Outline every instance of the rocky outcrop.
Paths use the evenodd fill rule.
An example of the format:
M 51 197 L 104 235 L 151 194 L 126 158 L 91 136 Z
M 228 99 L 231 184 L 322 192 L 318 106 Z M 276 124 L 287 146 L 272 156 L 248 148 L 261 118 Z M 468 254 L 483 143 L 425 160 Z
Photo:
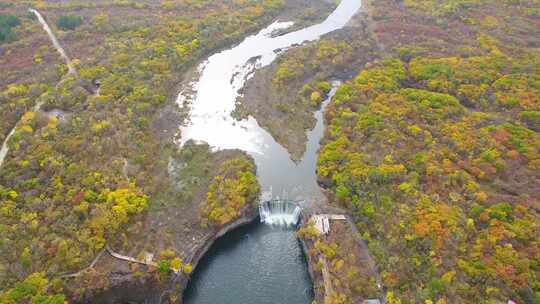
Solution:
M 313 245 L 311 244 L 308 246 L 307 242 L 309 241 L 303 238 L 298 238 L 307 261 L 309 275 L 313 284 L 313 296 L 314 294 L 313 303 L 324 303 L 324 282 L 322 276 L 319 272 L 315 271 L 315 264 L 316 264 L 315 260 L 311 257 L 309 253 L 309 248 Z

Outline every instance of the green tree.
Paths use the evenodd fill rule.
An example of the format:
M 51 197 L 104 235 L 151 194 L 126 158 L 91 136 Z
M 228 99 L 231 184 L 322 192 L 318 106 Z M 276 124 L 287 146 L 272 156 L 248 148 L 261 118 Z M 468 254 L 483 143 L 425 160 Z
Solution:
M 57 24 L 58 27 L 63 30 L 73 30 L 82 24 L 82 18 L 78 16 L 68 15 L 63 15 L 58 19 Z
M 17 26 L 21 24 L 19 18 L 14 15 L 10 14 L 0 14 L 0 43 L 14 40 L 16 38 L 15 34 L 12 30 L 12 28 Z

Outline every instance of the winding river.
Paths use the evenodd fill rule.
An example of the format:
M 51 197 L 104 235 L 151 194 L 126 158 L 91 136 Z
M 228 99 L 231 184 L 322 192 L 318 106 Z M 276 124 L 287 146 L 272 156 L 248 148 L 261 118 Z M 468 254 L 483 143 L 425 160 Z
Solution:
M 300 205 L 324 202 L 325 198 L 317 184 L 315 168 L 319 143 L 324 131 L 323 112 L 335 92 L 336 84 L 316 115 L 317 122 L 315 128 L 308 133 L 307 149 L 300 163 L 292 161 L 286 149 L 277 143 L 267 131 L 260 127 L 253 116 L 239 122 L 231 117 L 239 91 L 256 70 L 272 63 L 280 51 L 308 41 L 315 41 L 323 35 L 344 27 L 362 6 L 360 0 L 342 0 L 338 7 L 322 23 L 280 36 L 272 36 L 276 31 L 290 27 L 292 22 L 275 22 L 255 35 L 248 37 L 237 46 L 211 56 L 199 68 L 200 78 L 179 94 L 177 101 L 179 105 L 189 107 L 189 119 L 187 124 L 181 127 L 181 145 L 188 140 L 204 141 L 216 149 L 237 149 L 244 150 L 253 157 L 257 166 L 258 179 L 266 198 L 283 198 L 298 201 Z M 224 303 L 229 304 L 274 304 L 306 304 L 312 301 L 312 285 L 307 271 L 306 262 L 293 228 L 289 226 L 276 226 L 253 223 L 228 234 L 216 242 L 201 262 L 186 290 L 184 302 L 188 304 Z M 76 74 L 76 70 L 45 20 L 38 11 L 30 9 L 36 16 L 68 67 L 68 74 Z M 0 167 L 8 151 L 7 141 L 15 131 L 14 127 L 0 148 Z M 37 103 L 33 110 L 38 111 L 42 103 Z M 183 92 L 196 92 L 192 96 Z
M 308 134 L 307 149 L 300 163 L 293 162 L 287 150 L 276 142 L 268 132 L 259 126 L 253 117 L 239 121 L 231 117 L 240 90 L 256 69 L 272 64 L 279 52 L 298 44 L 319 39 L 323 35 L 345 26 L 361 7 L 361 0 L 343 0 L 331 15 L 322 23 L 280 36 L 272 36 L 276 31 L 290 27 L 292 22 L 275 22 L 255 35 L 248 37 L 237 46 L 211 56 L 199 66 L 200 78 L 179 94 L 177 101 L 181 107 L 188 107 L 189 117 L 187 124 L 181 127 L 181 145 L 189 140 L 204 141 L 215 149 L 237 149 L 244 150 L 253 157 L 257 166 L 257 174 L 265 199 L 278 198 L 294 200 L 301 205 L 320 203 L 326 201 L 318 185 L 315 171 L 319 143 L 324 131 L 323 112 L 334 93 L 336 84 L 321 108 L 316 114 L 317 124 Z M 199 265 L 187 287 L 183 303 L 192 304 L 208 304 L 213 303 L 248 304 L 255 303 L 306 304 L 312 301 L 312 283 L 307 273 L 306 263 L 294 230 L 289 226 L 274 226 L 255 223 L 230 233 L 215 243 Z M 196 92 L 191 95 L 185 92 Z
M 316 157 L 316 151 L 307 151 L 302 161 L 298 165 L 292 161 L 286 149 L 277 143 L 267 131 L 260 127 L 253 117 L 240 121 L 235 120 L 230 114 L 235 109 L 238 92 L 256 69 L 269 65 L 277 56 L 277 51 L 308 41 L 315 41 L 325 34 L 344 27 L 361 7 L 361 0 L 343 0 L 327 19 L 322 23 L 280 36 L 272 37 L 274 31 L 292 26 L 292 22 L 275 22 L 255 35 L 248 37 L 238 45 L 230 49 L 213 55 L 199 67 L 200 78 L 178 95 L 179 105 L 189 107 L 189 122 L 181 128 L 181 144 L 191 139 L 206 142 L 216 149 L 239 149 L 248 152 L 255 160 L 258 172 L 258 178 L 264 192 L 271 192 L 272 196 L 297 200 L 322 200 L 321 191 L 317 185 L 313 162 Z M 188 91 L 196 92 L 193 97 L 183 93 Z

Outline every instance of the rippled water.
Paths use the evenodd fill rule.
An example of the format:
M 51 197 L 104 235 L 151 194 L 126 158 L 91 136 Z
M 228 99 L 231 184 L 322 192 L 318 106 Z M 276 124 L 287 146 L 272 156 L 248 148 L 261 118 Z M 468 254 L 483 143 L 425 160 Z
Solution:
M 309 304 L 312 298 L 312 292 L 309 275 L 307 271 L 306 262 L 293 229 L 271 227 L 263 224 L 255 223 L 230 233 L 216 242 L 205 257 L 201 261 L 185 293 L 184 303 L 191 304 Z

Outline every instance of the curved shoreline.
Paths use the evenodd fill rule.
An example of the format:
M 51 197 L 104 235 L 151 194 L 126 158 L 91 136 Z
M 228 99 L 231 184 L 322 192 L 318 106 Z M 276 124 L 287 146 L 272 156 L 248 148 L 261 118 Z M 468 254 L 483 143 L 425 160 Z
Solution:
M 187 257 L 184 257 L 184 263 L 190 263 L 193 267 L 193 271 L 189 274 L 182 273 L 176 274 L 172 274 L 165 282 L 160 282 L 153 276 L 151 272 L 147 272 L 141 277 L 136 277 L 135 271 L 121 272 L 120 270 L 111 272 L 106 275 L 107 279 L 117 281 L 98 293 L 91 291 L 76 303 L 125 303 L 143 301 L 148 301 L 147 293 L 154 293 L 155 295 L 149 303 L 183 303 L 183 294 L 188 284 L 200 261 L 210 249 L 218 239 L 239 228 L 252 223 L 259 218 L 257 211 L 257 207 L 252 203 L 246 207 L 242 215 L 234 221 L 219 229 L 210 230 L 202 243 L 195 249 L 194 253 Z M 126 265 L 131 265 L 132 263 L 125 261 L 118 261 Z M 177 298 L 174 302 L 168 297 Z
M 194 276 L 189 278 L 184 291 L 183 303 L 299 303 L 313 303 L 313 283 L 312 266 L 297 234 L 298 225 L 289 225 L 281 223 L 270 223 L 258 220 L 262 215 L 252 222 L 246 221 L 247 225 L 237 222 L 231 227 L 226 227 L 227 232 L 212 245 L 201 250 L 208 250 L 205 254 L 198 256 L 202 258 Z
M 177 292 L 183 296 L 184 292 L 187 286 L 192 278 L 193 274 L 197 269 L 197 267 L 200 261 L 208 252 L 212 246 L 219 239 L 229 233 L 241 227 L 251 224 L 259 218 L 259 214 L 257 213 L 258 207 L 247 208 L 246 213 L 236 220 L 223 227 L 205 241 L 202 246 L 200 246 L 189 260 L 185 260 L 193 266 L 193 271 L 188 275 L 182 274 L 179 281 L 180 288 Z M 183 298 L 180 301 L 181 304 L 183 302 Z

